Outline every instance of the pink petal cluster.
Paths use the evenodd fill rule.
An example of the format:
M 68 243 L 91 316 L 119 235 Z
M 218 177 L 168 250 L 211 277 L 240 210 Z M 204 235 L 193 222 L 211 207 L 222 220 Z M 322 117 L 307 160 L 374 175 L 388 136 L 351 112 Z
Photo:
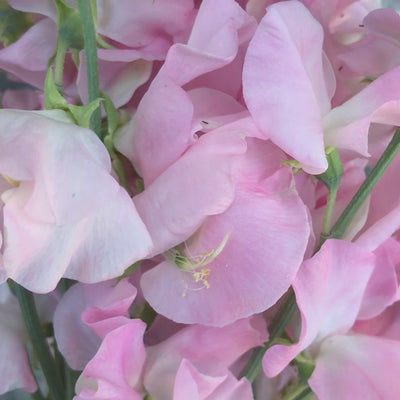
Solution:
M 319 248 L 331 195 L 318 177 L 328 169 L 330 147 L 338 150 L 343 170 L 330 225 L 335 223 L 388 144 L 400 122 L 400 15 L 393 9 L 382 8 L 375 0 L 347 0 L 327 2 L 322 0 L 122 0 L 115 2 L 96 0 L 95 19 L 100 90 L 109 96 L 117 111 L 113 117 L 104 106 L 101 135 L 77 125 L 66 110 L 43 110 L 48 94 L 44 84 L 49 65 L 61 46 L 59 6 L 77 12 L 75 1 L 9 0 L 10 9 L 24 12 L 30 26 L 13 43 L 0 47 L 0 66 L 9 81 L 23 89 L 4 91 L 0 113 L 0 310 L 0 359 L 14 358 L 12 368 L 0 361 L 0 394 L 19 388 L 32 393 L 38 388 L 24 347 L 29 340 L 17 303 L 5 282 L 10 279 L 35 293 L 48 293 L 44 305 L 37 299 L 42 318 L 54 325 L 54 341 L 69 367 L 80 372 L 73 399 L 240 400 L 285 398 L 293 386 L 307 384 L 318 400 L 398 399 L 400 391 L 399 279 L 400 275 L 400 194 L 398 182 L 399 158 L 395 159 L 339 239 L 329 239 Z M 280 339 L 267 349 L 255 384 L 240 376 L 253 350 L 267 342 L 269 328 L 289 290 L 295 293 L 297 311 Z M 63 61 L 63 95 L 73 104 L 88 103 L 86 52 L 81 48 L 68 48 Z M 76 281 L 64 294 L 60 282 L 64 277 Z M 306 377 L 302 376 L 304 359 L 313 366 Z

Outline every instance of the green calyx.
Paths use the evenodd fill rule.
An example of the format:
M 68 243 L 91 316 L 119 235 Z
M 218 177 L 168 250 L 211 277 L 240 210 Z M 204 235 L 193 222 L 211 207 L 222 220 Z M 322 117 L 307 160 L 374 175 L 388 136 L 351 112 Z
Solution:
M 55 83 L 54 82 L 52 69 L 49 68 L 46 76 L 44 88 L 45 100 L 45 109 L 60 109 L 66 112 L 71 119 L 78 125 L 85 128 L 89 128 L 91 116 L 96 109 L 98 109 L 101 99 L 97 99 L 84 106 L 79 106 L 68 104 L 64 97 L 60 94 Z
M 332 147 L 328 147 L 325 151 L 328 163 L 328 167 L 326 171 L 321 174 L 317 175 L 316 174 L 316 178 L 322 182 L 329 190 L 339 187 L 340 180 L 343 174 L 343 168 L 337 149 Z

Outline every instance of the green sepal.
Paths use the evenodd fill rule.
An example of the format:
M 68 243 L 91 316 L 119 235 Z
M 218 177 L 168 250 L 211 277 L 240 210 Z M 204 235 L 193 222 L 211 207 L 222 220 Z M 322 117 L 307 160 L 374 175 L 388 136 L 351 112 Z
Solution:
M 157 313 L 150 305 L 150 304 L 146 302 L 138 309 L 134 311 L 136 311 L 134 315 L 132 315 L 132 318 L 138 318 L 142 320 L 146 325 L 147 326 L 146 330 L 148 330 L 154 321 L 158 314 Z
M 136 178 L 135 185 L 136 189 L 138 194 L 143 192 L 145 188 L 144 186 L 144 182 L 143 179 L 139 178 L 137 180 Z
M 60 94 L 54 81 L 52 69 L 49 67 L 46 77 L 44 87 L 45 109 L 60 109 L 66 112 L 73 120 L 76 124 L 80 126 L 85 128 L 89 128 L 90 122 L 91 117 L 93 113 L 99 106 L 102 99 L 97 99 L 83 106 L 79 106 L 68 104 L 64 97 Z
M 128 277 L 138 268 L 142 261 L 140 260 L 133 264 L 125 270 L 123 274 L 116 278 L 116 282 L 114 286 L 118 286 L 116 285 L 123 279 Z
M 60 109 L 66 111 L 68 110 L 67 103 L 63 96 L 60 94 L 54 81 L 53 72 L 51 68 L 49 68 L 46 75 L 44 86 L 44 107 L 46 110 L 53 109 Z
M 341 177 L 343 174 L 343 168 L 337 149 L 332 147 L 328 147 L 325 151 L 328 163 L 328 167 L 326 171 L 321 174 L 317 175 L 316 174 L 316 178 L 322 182 L 329 190 L 333 189 L 337 189 L 339 185 Z
M 101 95 L 104 100 L 103 103 L 104 109 L 106 113 L 107 117 L 107 127 L 108 133 L 112 138 L 113 136 L 115 131 L 119 125 L 120 123 L 120 119 L 118 111 L 115 107 L 110 98 L 106 93 L 102 92 L 101 91 Z
M 18 40 L 30 27 L 33 23 L 29 18 L 29 14 L 13 9 L 6 1 L 2 0 L 0 2 L 0 40 L 4 46 L 8 46 Z
M 102 99 L 98 98 L 87 104 L 83 106 L 78 106 L 70 104 L 67 105 L 69 111 L 75 120 L 78 125 L 85 128 L 89 128 L 92 114 L 97 110 L 100 105 Z
M 298 369 L 300 379 L 305 382 L 310 378 L 315 368 L 315 363 L 312 359 L 306 358 L 303 354 L 299 354 L 295 359 L 296 364 Z

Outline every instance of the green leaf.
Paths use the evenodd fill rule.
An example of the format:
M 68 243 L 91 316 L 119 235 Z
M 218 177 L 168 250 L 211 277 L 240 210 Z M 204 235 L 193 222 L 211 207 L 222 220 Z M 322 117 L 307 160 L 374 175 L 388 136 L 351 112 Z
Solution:
M 97 110 L 99 106 L 102 99 L 99 98 L 83 106 L 78 106 L 70 104 L 67 105 L 68 109 L 72 115 L 78 125 L 85 128 L 89 128 L 92 114 Z

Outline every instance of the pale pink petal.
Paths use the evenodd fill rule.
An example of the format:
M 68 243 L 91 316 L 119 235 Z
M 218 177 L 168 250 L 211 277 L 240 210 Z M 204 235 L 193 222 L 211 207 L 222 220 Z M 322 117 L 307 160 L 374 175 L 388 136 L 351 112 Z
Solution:
M 3 93 L 2 98 L 2 108 L 14 108 L 26 110 L 33 110 L 41 108 L 39 98 L 38 92 L 32 90 L 26 89 L 20 90 L 7 90 Z
M 276 3 L 269 7 L 257 30 L 248 48 L 243 71 L 243 88 L 245 101 L 257 125 L 276 144 L 300 162 L 305 171 L 314 174 L 323 172 L 327 167 L 327 162 L 325 157 L 321 117 L 330 109 L 330 102 L 325 82 L 322 51 L 323 29 L 302 4 L 294 1 Z
M 55 3 L 51 0 L 34 0 L 36 1 L 28 0 L 8 0 L 8 3 L 14 8 L 21 11 L 34 13 L 38 13 L 52 18 L 55 22 L 57 17 Z
M 208 376 L 200 373 L 187 359 L 183 359 L 176 374 L 173 393 L 173 400 L 185 400 L 189 399 L 198 400 L 205 399 L 223 382 L 225 377 L 221 376 L 217 377 Z
M 398 177 L 398 172 L 400 165 L 400 158 L 396 157 L 385 172 L 374 188 L 371 195 L 370 208 L 365 228 L 363 232 L 356 241 L 362 246 L 374 250 L 396 232 L 400 227 L 400 191 L 398 185 L 394 185 Z M 386 142 L 386 140 L 381 138 L 380 142 Z
M 118 276 L 131 264 L 148 255 L 152 245 L 150 237 L 129 196 L 110 175 L 111 164 L 107 151 L 93 132 L 76 126 L 67 121 L 64 113 L 55 110 L 50 112 L 28 112 L 2 109 L 0 122 L 1 132 L 0 169 L 2 173 L 19 182 L 19 186 L 3 192 L 5 238 L 3 246 L 5 266 L 8 276 L 33 291 L 41 293 L 51 291 L 63 275 L 89 283 L 97 282 Z
M 93 331 L 92 326 L 100 322 L 105 321 L 108 323 L 109 331 L 121 325 L 116 325 L 115 322 L 120 317 L 124 317 L 127 313 L 129 307 L 133 301 L 136 295 L 136 289 L 125 280 L 123 280 L 116 285 L 114 281 L 110 281 L 92 285 L 86 285 L 78 283 L 71 287 L 62 298 L 56 309 L 54 316 L 54 330 L 58 348 L 63 355 L 69 365 L 76 370 L 82 370 L 95 354 L 100 346 L 101 340 L 108 332 L 102 332 L 104 335 L 98 335 Z M 126 324 L 126 317 L 122 321 Z M 84 316 L 81 315 L 85 312 Z
M 158 345 L 151 346 L 146 349 L 147 354 L 146 367 L 144 377 L 144 384 L 148 392 L 156 398 L 163 398 L 163 394 L 173 394 L 174 377 L 183 359 L 190 361 L 199 373 L 211 376 L 225 375 L 229 367 L 242 355 L 251 348 L 260 345 L 266 339 L 265 330 L 265 324 L 261 316 L 257 316 L 250 319 L 243 319 L 222 328 L 216 328 L 194 325 L 185 328 Z
M 130 122 L 117 134 L 116 143 L 117 149 L 129 159 L 142 176 L 146 186 L 153 182 L 162 172 L 180 157 L 183 153 L 195 140 L 190 128 L 193 115 L 193 106 L 184 90 L 168 79 L 155 78 L 149 89 L 143 97 L 136 113 Z
M 143 336 L 146 326 L 141 320 L 136 319 L 134 320 L 127 320 L 126 324 L 110 332 L 104 339 L 99 350 L 91 361 L 88 363 L 83 372 L 85 378 L 97 381 L 97 390 L 80 388 L 78 395 L 73 399 L 80 400 L 92 399 L 115 400 L 142 400 L 140 389 L 140 378 L 145 361 L 146 355 L 143 343 Z
M 233 167 L 239 156 L 246 151 L 246 143 L 240 130 L 225 130 L 221 128 L 220 132 L 215 132 L 204 135 L 174 164 L 161 175 L 142 193 L 135 197 L 134 201 L 140 215 L 149 231 L 155 246 L 154 254 L 160 253 L 180 243 L 193 233 L 197 229 L 207 216 L 220 213 L 227 209 L 232 202 L 234 196 Z
M 137 48 L 143 47 L 160 37 L 165 37 L 172 43 L 175 36 L 180 34 L 187 29 L 188 25 L 191 21 L 191 17 L 193 10 L 193 0 L 164 0 L 159 2 L 143 1 L 119 0 L 118 4 L 104 0 L 97 0 L 98 32 L 107 37 L 130 47 Z
M 299 341 L 291 346 L 275 345 L 266 352 L 263 361 L 263 369 L 267 376 L 275 376 L 280 372 L 302 351 L 313 343 L 313 347 L 308 351 L 313 354 L 322 340 L 333 333 L 344 333 L 353 325 L 359 311 L 363 295 L 374 266 L 374 256 L 369 252 L 349 242 L 338 240 L 328 240 L 314 257 L 303 263 L 292 286 L 296 295 L 296 300 L 301 313 L 301 331 Z
M 85 226 L 80 234 L 80 245 L 71 256 L 71 262 L 64 276 L 87 283 L 94 283 L 117 277 L 127 268 L 135 262 L 147 257 L 153 248 L 153 244 L 147 228 L 138 214 L 132 200 L 124 189 L 120 188 L 116 196 L 95 214 L 84 220 L 78 225 Z
M 182 86 L 197 77 L 208 72 L 213 71 L 230 63 L 236 56 L 240 42 L 244 37 L 248 38 L 250 30 L 254 29 L 254 20 L 245 13 L 236 2 L 228 0 L 219 0 L 217 9 L 214 1 L 207 0 L 202 3 L 187 45 L 176 44 L 170 48 L 164 64 L 140 103 L 137 112 L 131 121 L 117 137 L 116 144 L 118 150 L 128 157 L 143 178 L 146 187 L 167 168 L 180 157 L 195 140 L 192 131 L 193 105 Z M 212 32 L 212 38 L 208 32 Z
M 368 130 L 372 122 L 394 125 L 400 124 L 400 118 L 398 115 L 398 103 L 400 100 L 400 67 L 396 67 L 375 80 L 350 99 L 341 105 L 333 109 L 324 117 L 323 122 L 326 145 L 355 151 L 365 156 L 369 156 L 368 149 Z
M 390 238 L 376 249 L 374 253 L 376 256 L 376 262 L 374 270 L 367 285 L 362 301 L 358 319 L 369 319 L 377 316 L 396 300 L 396 296 L 399 285 L 396 273 L 396 267 L 400 262 L 400 246 L 398 242 Z
M 208 218 L 197 232 L 186 244 L 186 253 L 193 258 L 199 257 L 217 247 L 228 234 L 228 239 L 221 253 L 207 266 L 209 273 L 207 285 L 197 280 L 193 272 L 180 269 L 174 264 L 166 261 L 142 275 L 141 285 L 145 298 L 157 312 L 177 322 L 186 323 L 198 323 L 215 326 L 223 326 L 236 320 L 265 310 L 273 305 L 286 291 L 293 280 L 302 261 L 308 240 L 309 232 L 308 217 L 304 206 L 292 185 L 292 177 L 288 169 L 284 168 L 258 187 L 247 187 L 236 191 L 233 203 L 225 212 Z
M 173 400 L 188 400 L 186 399 L 196 400 L 252 400 L 253 396 L 250 382 L 243 378 L 240 382 L 229 372 L 223 376 L 209 376 L 202 374 L 188 361 L 184 359 L 181 364 L 176 375 L 173 396 Z
M 308 383 L 320 400 L 352 400 L 357 399 L 380 400 L 397 400 L 400 392 L 400 381 L 397 376 L 400 369 L 400 342 L 386 339 L 366 336 L 334 336 L 325 340 L 321 347 L 321 350 L 316 360 L 316 367 Z
M 25 82 L 39 88 L 43 88 L 45 78 L 48 66 L 48 60 L 53 54 L 55 46 L 57 34 L 56 29 L 56 25 L 51 19 L 45 18 L 34 25 L 21 36 L 19 40 L 0 50 L 0 68 L 13 74 Z
M 245 107 L 238 102 L 232 97 L 218 90 L 203 87 L 188 91 L 187 93 L 194 107 L 193 122 L 193 130 L 208 131 L 219 127 L 233 121 L 237 120 L 239 115 L 243 115 L 247 113 Z
M 23 208 L 36 219 L 48 223 L 64 224 L 78 221 L 92 211 L 108 202 L 115 196 L 119 189 L 119 184 L 110 176 L 111 165 L 108 153 L 103 145 L 93 132 L 56 118 L 66 117 L 64 113 L 54 110 L 50 112 L 31 112 L 16 110 L 1 110 L 0 126 L 2 133 L 0 137 L 1 148 L 0 153 L 0 171 L 16 181 L 22 181 L 16 191 L 32 192 Z
M 150 77 L 152 66 L 152 62 L 141 59 L 135 59 L 129 62 L 121 62 L 117 59 L 109 61 L 99 58 L 98 59 L 99 87 L 101 91 L 105 92 L 111 99 L 115 107 L 120 107 L 128 102 L 134 94 L 135 90 L 147 81 Z M 80 54 L 80 61 L 78 74 L 76 82 L 79 94 L 83 103 L 87 103 L 87 82 L 86 63 L 83 50 Z
M 392 306 L 388 307 L 385 311 L 376 317 L 368 320 L 359 320 L 353 325 L 352 330 L 357 333 L 368 335 L 376 336 L 393 340 L 400 341 L 400 302 L 395 302 Z

